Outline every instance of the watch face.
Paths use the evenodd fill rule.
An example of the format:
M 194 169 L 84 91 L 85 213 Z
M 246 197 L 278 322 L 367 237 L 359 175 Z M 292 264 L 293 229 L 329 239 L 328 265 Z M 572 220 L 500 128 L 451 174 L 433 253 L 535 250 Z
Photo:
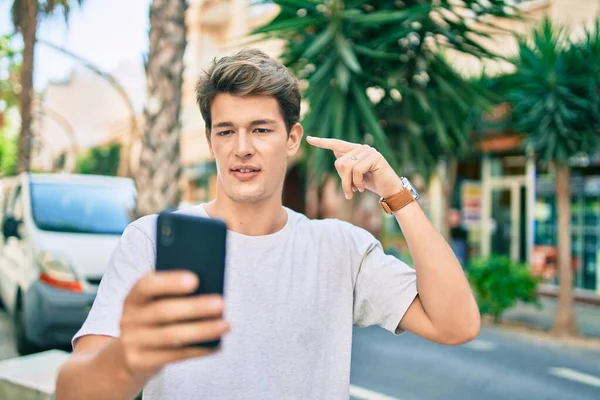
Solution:
M 409 190 L 410 194 L 411 193 L 415 200 L 419 200 L 420 196 L 419 194 L 412 184 L 406 177 L 402 177 L 401 180 L 405 188 Z

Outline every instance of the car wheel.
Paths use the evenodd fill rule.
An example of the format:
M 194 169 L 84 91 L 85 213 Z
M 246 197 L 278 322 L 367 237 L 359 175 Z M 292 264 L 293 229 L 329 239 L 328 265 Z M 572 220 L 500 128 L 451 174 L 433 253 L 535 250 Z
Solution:
M 15 340 L 18 353 L 23 356 L 35 353 L 41 351 L 41 349 L 27 338 L 25 332 L 25 324 L 24 313 L 21 300 L 19 301 L 18 306 L 16 310 L 15 317 Z

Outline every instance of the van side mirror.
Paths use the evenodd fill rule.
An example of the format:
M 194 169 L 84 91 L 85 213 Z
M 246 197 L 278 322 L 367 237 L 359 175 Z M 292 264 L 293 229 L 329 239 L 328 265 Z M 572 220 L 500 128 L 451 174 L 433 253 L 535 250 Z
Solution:
M 15 237 L 19 239 L 20 239 L 20 236 L 18 230 L 19 226 L 22 222 L 16 219 L 12 216 L 6 216 L 2 227 L 3 231 L 4 239 L 6 240 L 10 237 Z

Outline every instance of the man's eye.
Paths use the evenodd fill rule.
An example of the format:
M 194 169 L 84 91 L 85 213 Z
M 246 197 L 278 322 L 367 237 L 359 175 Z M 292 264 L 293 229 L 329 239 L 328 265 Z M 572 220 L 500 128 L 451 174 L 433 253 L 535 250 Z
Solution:
M 234 132 L 232 130 L 228 130 L 226 131 L 222 131 L 217 133 L 218 136 L 226 136 Z
M 271 130 L 270 129 L 262 128 L 258 128 L 255 130 L 257 133 L 261 133 L 263 134 L 271 132 Z

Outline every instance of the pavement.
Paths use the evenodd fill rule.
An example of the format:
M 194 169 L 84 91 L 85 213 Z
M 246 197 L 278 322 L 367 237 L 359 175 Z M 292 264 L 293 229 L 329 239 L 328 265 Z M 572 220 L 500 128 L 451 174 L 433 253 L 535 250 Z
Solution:
M 502 319 L 504 321 L 514 322 L 546 331 L 550 330 L 553 324 L 555 315 L 557 302 L 556 298 L 541 297 L 542 308 L 538 309 L 534 305 L 524 304 L 520 304 L 505 313 Z M 581 335 L 590 338 L 596 338 L 600 339 L 600 306 L 579 302 L 575 304 L 575 310 L 576 318 Z

